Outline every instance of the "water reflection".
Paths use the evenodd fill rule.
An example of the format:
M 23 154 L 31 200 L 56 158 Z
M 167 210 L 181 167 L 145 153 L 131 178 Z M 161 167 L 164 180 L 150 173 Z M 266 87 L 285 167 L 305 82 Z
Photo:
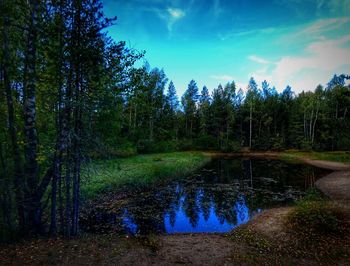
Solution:
M 260 160 L 249 160 L 239 158 L 235 159 L 221 159 L 213 161 L 200 171 L 189 177 L 149 191 L 141 193 L 121 202 L 113 202 L 102 208 L 91 211 L 81 223 L 83 229 L 91 231 L 111 231 L 133 234 L 165 233 L 228 232 L 234 228 L 249 221 L 255 214 L 268 207 L 288 204 L 302 195 L 307 187 L 312 186 L 317 177 L 325 173 L 321 170 L 303 165 L 289 165 L 280 161 Z

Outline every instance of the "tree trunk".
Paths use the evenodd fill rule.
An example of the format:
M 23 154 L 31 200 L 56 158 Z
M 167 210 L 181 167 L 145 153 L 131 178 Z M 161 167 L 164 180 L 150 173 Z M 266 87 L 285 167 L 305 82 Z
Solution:
M 308 135 L 309 139 L 310 140 L 312 141 L 312 130 L 313 120 L 314 114 L 314 110 L 312 109 L 310 120 L 309 125 L 309 137 Z
M 0 190 L 1 194 L 0 196 L 2 213 L 2 217 L 5 225 L 7 225 L 7 229 L 11 231 L 12 231 L 13 227 L 12 220 L 12 213 L 11 194 L 10 189 L 11 187 L 9 183 L 8 176 L 7 166 L 3 155 L 3 146 L 1 142 L 0 144 L 0 163 L 2 170 L 0 174 Z
M 8 129 L 11 141 L 12 147 L 12 155 L 14 171 L 14 179 L 15 193 L 17 208 L 18 221 L 20 230 L 23 231 L 26 223 L 25 219 L 24 206 L 24 196 L 23 192 L 25 189 L 25 185 L 23 172 L 22 167 L 22 162 L 20 154 L 20 149 L 18 144 L 17 135 L 17 130 L 15 124 L 15 113 L 13 100 L 12 93 L 11 82 L 8 70 L 10 62 L 9 54 L 8 35 L 8 29 L 9 21 L 7 16 L 3 15 L 3 43 L 3 77 L 6 99 L 7 106 L 8 124 Z M 4 1 L 2 0 L 0 4 L 4 5 Z
M 252 108 L 252 103 L 250 103 L 250 129 L 249 133 L 250 131 L 249 136 L 249 147 L 251 150 L 252 146 L 252 110 L 253 106 Z
M 319 108 L 319 104 L 318 102 L 315 116 L 315 119 L 313 123 L 312 135 L 312 139 L 311 141 L 313 145 L 314 142 L 315 132 L 315 128 L 318 117 Z
M 38 138 L 36 128 L 36 46 L 37 32 L 36 25 L 38 4 L 36 0 L 31 0 L 29 3 L 30 14 L 28 26 L 27 45 L 25 60 L 25 67 L 23 88 L 24 96 L 24 129 L 25 143 L 24 147 L 25 167 L 25 174 L 29 190 L 26 196 L 26 208 L 28 211 L 28 223 L 27 225 L 29 230 L 33 229 L 37 232 L 41 232 L 41 204 L 38 198 L 35 194 L 39 182 L 38 175 L 37 150 Z

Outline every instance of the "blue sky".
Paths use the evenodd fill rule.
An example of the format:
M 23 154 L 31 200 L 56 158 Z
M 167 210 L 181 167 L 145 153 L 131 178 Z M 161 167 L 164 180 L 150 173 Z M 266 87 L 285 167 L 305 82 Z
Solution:
M 104 0 L 104 11 L 107 16 L 118 16 L 118 21 L 108 31 L 115 40 L 124 40 L 130 46 L 138 50 L 146 50 L 145 60 L 153 67 L 163 68 L 169 79 L 173 81 L 179 94 L 183 93 L 191 79 L 195 79 L 200 88 L 204 85 L 211 89 L 233 80 L 244 90 L 251 75 L 260 83 L 265 79 L 280 92 L 289 84 L 297 92 L 304 90 L 313 90 L 319 83 L 326 84 L 334 73 L 350 73 L 350 0 L 274 0 L 268 1 L 256 0 L 252 1 L 242 0 Z

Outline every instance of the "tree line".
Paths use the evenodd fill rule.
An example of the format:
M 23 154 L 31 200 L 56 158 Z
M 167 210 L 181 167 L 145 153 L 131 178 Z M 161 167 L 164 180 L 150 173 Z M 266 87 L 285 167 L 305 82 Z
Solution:
M 135 63 L 144 56 L 144 52 L 128 48 L 124 42 L 115 42 L 105 30 L 115 22 L 117 18 L 107 18 L 103 13 L 101 0 L 0 0 L 1 19 L 0 84 L 0 208 L 1 238 L 5 239 L 15 232 L 21 235 L 49 233 L 70 236 L 77 234 L 80 202 L 81 167 L 90 160 L 139 153 L 195 149 L 208 149 L 226 151 L 236 151 L 245 146 L 259 150 L 295 148 L 300 149 L 337 150 L 350 148 L 349 123 L 350 90 L 346 83 L 347 75 L 335 75 L 325 88 L 319 86 L 312 92 L 303 92 L 296 96 L 289 86 L 280 94 L 265 81 L 259 86 L 252 77 L 245 91 L 237 87 L 233 81 L 213 89 L 212 94 L 205 85 L 200 91 L 194 79 L 190 82 L 183 96 L 179 99 L 173 82 L 169 81 L 163 70 L 148 66 L 136 67 Z
M 120 123 L 122 132 L 112 137 L 115 142 L 114 149 L 127 143 L 139 152 L 159 152 L 173 150 L 183 150 L 198 149 L 203 150 L 237 151 L 244 147 L 256 150 L 280 150 L 293 148 L 303 150 L 350 150 L 349 128 L 350 86 L 345 84 L 350 77 L 344 74 L 334 75 L 325 87 L 318 85 L 314 91 L 304 91 L 296 95 L 289 85 L 280 93 L 266 81 L 259 86 L 252 76 L 245 90 L 237 87 L 234 81 L 219 86 L 210 92 L 205 85 L 200 91 L 194 79 L 190 81 L 186 90 L 180 100 L 177 95 L 175 87 L 172 81 L 166 87 L 167 79 L 163 71 L 156 68 L 151 69 L 147 65 L 142 68 L 135 70 L 130 79 L 130 84 L 131 93 L 126 94 L 121 103 L 122 110 Z M 109 128 L 103 128 L 109 132 Z

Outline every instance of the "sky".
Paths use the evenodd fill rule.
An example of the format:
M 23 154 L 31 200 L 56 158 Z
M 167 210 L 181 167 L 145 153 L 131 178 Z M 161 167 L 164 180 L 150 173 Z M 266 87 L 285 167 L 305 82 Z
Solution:
M 152 67 L 163 68 L 169 79 L 173 81 L 177 90 L 180 95 L 185 91 L 190 80 L 194 79 L 200 89 L 204 84 L 211 90 L 220 84 L 225 84 L 234 80 L 239 88 L 246 89 L 250 77 L 254 77 L 259 85 L 265 79 L 280 92 L 289 84 L 295 92 L 314 90 L 318 84 L 326 85 L 334 74 L 350 74 L 350 0 L 186 0 L 103 0 L 105 14 L 109 17 L 117 16 L 116 24 L 108 29 L 109 34 L 116 41 L 125 40 L 127 45 L 139 51 L 146 50 L 145 59 Z

